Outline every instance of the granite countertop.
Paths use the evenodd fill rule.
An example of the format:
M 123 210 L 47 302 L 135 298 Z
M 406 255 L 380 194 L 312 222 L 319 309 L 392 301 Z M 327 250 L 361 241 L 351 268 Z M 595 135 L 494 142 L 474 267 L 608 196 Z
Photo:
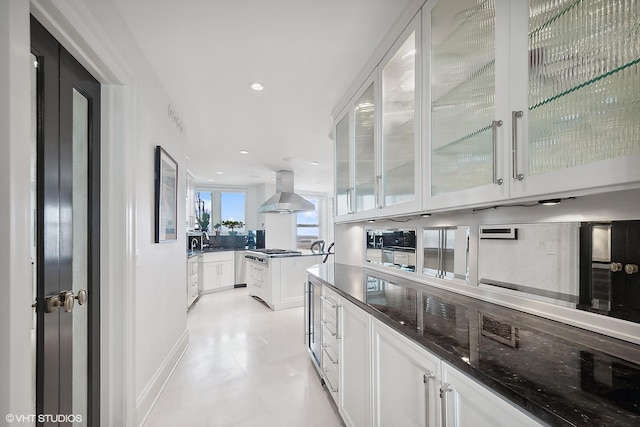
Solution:
M 386 324 L 543 421 L 554 426 L 640 426 L 640 346 L 620 340 L 480 300 L 372 270 L 340 264 L 323 264 L 308 269 L 309 273 L 329 285 L 342 295 Z

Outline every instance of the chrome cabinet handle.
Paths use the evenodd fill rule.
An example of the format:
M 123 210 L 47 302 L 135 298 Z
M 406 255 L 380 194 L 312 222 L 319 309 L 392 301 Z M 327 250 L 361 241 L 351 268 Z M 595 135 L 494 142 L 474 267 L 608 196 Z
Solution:
M 338 361 L 333 359 L 326 350 L 326 346 L 324 352 L 326 356 L 332 364 L 336 365 L 337 363 L 338 365 Z
M 638 265 L 634 264 L 626 264 L 624 268 L 625 273 L 629 275 L 638 273 L 639 269 Z
M 381 200 L 382 200 L 382 175 L 377 175 L 376 178 L 376 183 L 377 187 L 376 192 L 376 206 L 378 209 L 382 209 L 383 207 Z
M 307 345 L 310 341 L 310 330 L 309 326 L 310 316 L 310 294 L 308 286 L 310 286 L 305 281 L 304 286 L 305 291 L 304 292 L 305 303 L 304 312 L 304 344 Z
M 503 126 L 503 121 L 501 120 L 493 121 L 492 122 L 492 138 L 493 160 L 493 183 L 499 185 L 503 185 L 503 179 L 497 177 L 497 128 Z
M 342 305 L 338 304 L 335 306 L 336 314 L 336 339 L 341 339 L 342 337 L 340 333 L 341 327 L 341 319 L 340 312 L 341 314 Z
M 429 384 L 431 379 L 435 379 L 435 375 L 430 371 L 427 371 L 427 373 L 423 375 L 423 381 L 425 385 L 425 426 L 429 427 L 429 405 L 430 401 L 429 394 L 430 396 Z
M 321 321 L 325 328 L 331 335 L 332 337 L 336 337 L 337 333 L 329 329 L 328 324 L 329 323 L 325 320 L 323 320 Z
M 517 152 L 518 145 L 517 138 L 517 120 L 523 117 L 523 111 L 512 111 L 512 157 L 513 179 L 520 181 L 524 179 L 524 175 L 522 173 L 518 173 L 517 164 L 518 157 Z
M 449 383 L 444 383 L 442 387 L 440 388 L 441 408 L 441 415 L 442 427 L 446 427 L 447 425 L 447 421 L 446 416 L 447 406 L 446 393 L 454 390 L 450 387 Z
M 354 205 L 353 201 L 354 193 L 354 189 L 355 188 L 352 187 L 348 188 L 347 199 L 347 206 L 348 214 L 353 214 L 354 212 L 353 205 Z
M 335 388 L 333 386 L 329 380 L 327 376 L 324 376 L 325 384 L 327 384 L 329 389 L 332 393 L 336 393 L 338 390 Z M 328 371 L 327 369 L 323 369 L 324 374 L 328 373 Z

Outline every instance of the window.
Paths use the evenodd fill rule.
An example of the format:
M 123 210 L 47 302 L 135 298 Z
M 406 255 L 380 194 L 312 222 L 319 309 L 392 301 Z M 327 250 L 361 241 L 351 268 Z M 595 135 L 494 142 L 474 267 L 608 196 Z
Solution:
M 195 199 L 196 209 L 196 225 L 200 224 L 200 229 L 210 232 L 215 231 L 213 226 L 223 221 L 233 220 L 245 223 L 246 197 L 246 192 L 232 191 L 197 191 Z M 223 233 L 228 233 L 230 230 L 226 227 L 222 226 L 218 229 Z M 233 231 L 242 231 L 244 227 L 241 227 Z
M 318 209 L 320 200 L 316 197 L 305 197 L 305 199 L 314 204 L 315 209 L 312 211 L 301 212 L 297 214 L 297 236 L 296 240 L 298 249 L 310 249 L 312 243 L 320 239 L 320 230 L 319 209 Z

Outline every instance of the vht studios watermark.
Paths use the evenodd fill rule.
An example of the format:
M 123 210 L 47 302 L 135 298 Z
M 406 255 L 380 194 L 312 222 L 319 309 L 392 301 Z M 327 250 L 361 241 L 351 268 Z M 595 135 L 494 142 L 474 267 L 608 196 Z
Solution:
M 84 417 L 80 414 L 71 414 L 67 415 L 63 414 L 7 414 L 5 418 L 6 422 L 11 423 L 32 423 L 37 421 L 39 423 L 51 422 L 56 423 L 64 422 L 69 423 L 81 423 Z

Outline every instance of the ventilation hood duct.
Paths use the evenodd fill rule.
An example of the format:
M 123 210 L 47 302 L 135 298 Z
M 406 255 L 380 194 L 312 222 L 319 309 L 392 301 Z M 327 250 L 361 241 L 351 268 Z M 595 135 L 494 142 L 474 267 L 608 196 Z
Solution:
M 276 194 L 271 197 L 258 208 L 258 213 L 295 213 L 305 211 L 310 211 L 315 210 L 315 205 L 294 192 L 294 176 L 293 171 L 281 170 L 276 173 Z

